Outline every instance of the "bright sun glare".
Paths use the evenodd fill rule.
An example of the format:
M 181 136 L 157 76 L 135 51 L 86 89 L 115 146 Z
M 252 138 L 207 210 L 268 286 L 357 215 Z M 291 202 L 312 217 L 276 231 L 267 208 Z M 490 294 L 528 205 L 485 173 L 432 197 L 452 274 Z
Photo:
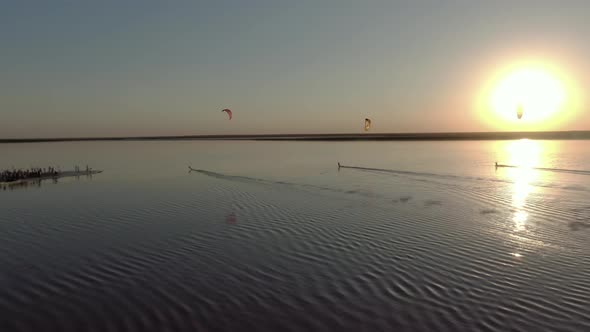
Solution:
M 501 117 L 506 120 L 519 120 L 517 116 L 517 109 L 521 107 L 523 112 L 520 121 L 525 122 L 535 122 L 547 120 L 561 108 L 564 102 L 566 93 L 564 86 L 561 82 L 547 71 L 540 68 L 524 68 L 515 71 L 509 74 L 499 82 L 491 96 L 491 103 L 494 110 Z
M 560 129 L 560 124 L 574 116 L 572 109 L 576 108 L 574 104 L 576 98 L 572 84 L 560 70 L 550 64 L 530 61 L 515 64 L 497 72 L 485 89 L 485 100 L 482 106 L 485 111 L 482 115 L 484 121 L 501 130 L 532 130 Z M 519 119 L 519 109 L 522 113 Z

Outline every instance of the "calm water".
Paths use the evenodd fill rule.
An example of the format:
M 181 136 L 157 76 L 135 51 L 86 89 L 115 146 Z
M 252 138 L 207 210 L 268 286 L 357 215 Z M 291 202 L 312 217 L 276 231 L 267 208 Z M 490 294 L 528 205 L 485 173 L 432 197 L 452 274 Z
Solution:
M 101 142 L 0 145 L 0 168 L 56 165 L 69 170 L 76 164 L 105 170 L 97 176 L 47 181 L 35 186 L 0 189 L 0 326 L 3 331 L 371 331 L 388 330 L 447 331 L 467 330 L 590 331 L 590 172 L 571 172 L 567 170 L 590 170 L 590 141 L 414 142 L 183 142 Z M 337 169 L 336 163 L 375 169 Z M 494 169 L 493 161 L 522 167 Z M 188 173 L 187 164 L 202 171 Z M 539 171 L 530 167 L 554 168 Z

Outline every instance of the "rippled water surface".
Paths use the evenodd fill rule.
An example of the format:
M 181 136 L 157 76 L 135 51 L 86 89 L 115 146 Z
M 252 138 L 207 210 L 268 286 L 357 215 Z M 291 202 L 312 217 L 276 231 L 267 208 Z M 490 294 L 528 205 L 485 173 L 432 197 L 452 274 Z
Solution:
M 447 331 L 467 330 L 500 331 L 590 331 L 590 141 L 524 141 L 442 142 L 97 142 L 0 145 L 0 168 L 59 165 L 64 169 L 87 165 L 105 171 L 100 175 L 0 188 L 0 326 L 3 331 L 374 331 L 386 330 Z M 337 168 L 337 163 L 363 168 Z M 518 167 L 494 167 L 494 162 Z M 188 172 L 188 164 L 199 171 Z

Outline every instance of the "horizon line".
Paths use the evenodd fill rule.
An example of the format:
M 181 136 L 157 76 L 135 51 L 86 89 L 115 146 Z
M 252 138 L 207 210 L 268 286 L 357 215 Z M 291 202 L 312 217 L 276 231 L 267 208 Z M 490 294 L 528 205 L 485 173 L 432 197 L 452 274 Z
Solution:
M 28 138 L 10 138 L 0 139 L 0 143 L 23 143 L 56 142 L 97 141 L 115 141 L 170 140 L 268 140 L 275 141 L 279 140 L 294 141 L 331 141 L 376 140 L 406 141 L 433 140 L 507 140 L 528 138 L 533 139 L 590 139 L 590 130 L 574 130 L 572 131 L 526 131 L 522 132 L 512 131 L 480 132 L 424 132 L 394 133 L 347 133 L 325 134 L 257 134 L 211 135 L 176 135 L 154 136 L 112 136 L 82 137 Z

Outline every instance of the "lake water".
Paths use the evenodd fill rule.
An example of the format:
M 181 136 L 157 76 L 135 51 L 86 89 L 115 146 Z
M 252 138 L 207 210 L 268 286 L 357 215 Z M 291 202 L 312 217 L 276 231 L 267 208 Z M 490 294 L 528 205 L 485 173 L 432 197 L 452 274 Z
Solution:
M 24 187 L 0 188 L 0 326 L 3 331 L 452 331 L 464 330 L 590 331 L 590 171 L 590 141 L 522 141 L 402 142 L 248 142 L 244 141 L 104 142 L 17 144 L 0 145 L 0 168 L 59 165 L 63 170 L 87 165 L 105 172 L 94 176 L 47 181 Z M 494 162 L 521 167 L 495 169 Z M 337 168 L 337 163 L 369 169 Z M 187 164 L 201 171 L 188 172 Z

